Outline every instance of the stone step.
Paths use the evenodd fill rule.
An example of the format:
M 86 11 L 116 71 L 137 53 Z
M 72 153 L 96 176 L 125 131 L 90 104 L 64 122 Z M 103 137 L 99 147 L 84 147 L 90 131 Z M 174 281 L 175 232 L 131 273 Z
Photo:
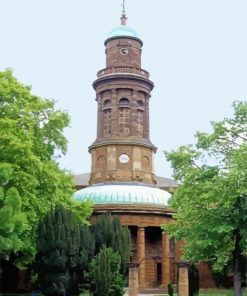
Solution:
M 140 289 L 140 294 L 150 294 L 148 295 L 153 294 L 157 295 L 161 294 L 164 295 L 165 293 L 165 291 L 161 289 L 142 289 L 141 291 Z

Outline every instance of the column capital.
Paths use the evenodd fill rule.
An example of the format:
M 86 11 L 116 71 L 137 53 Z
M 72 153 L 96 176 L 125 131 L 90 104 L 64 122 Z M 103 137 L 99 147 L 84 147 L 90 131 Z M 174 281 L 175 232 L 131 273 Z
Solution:
M 181 260 L 174 263 L 179 267 L 187 267 L 187 268 L 192 264 L 188 261 L 184 260 Z
M 162 237 L 165 236 L 170 237 L 168 232 L 163 231 L 162 233 Z

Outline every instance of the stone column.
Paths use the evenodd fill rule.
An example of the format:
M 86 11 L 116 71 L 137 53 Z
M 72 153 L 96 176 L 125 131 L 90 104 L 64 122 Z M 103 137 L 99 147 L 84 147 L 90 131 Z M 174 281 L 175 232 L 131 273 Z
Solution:
M 138 271 L 139 280 L 139 284 L 140 288 L 146 287 L 145 286 L 145 228 L 143 227 L 138 227 L 137 234 L 137 259 L 140 264 Z
M 139 263 L 135 262 L 129 262 L 131 263 L 127 263 L 127 265 L 129 268 L 129 280 L 128 295 L 131 296 L 138 296 L 139 294 L 139 288 L 138 275 L 138 271 Z
M 188 263 L 186 262 L 179 262 L 178 264 L 177 262 L 178 270 L 178 295 L 181 296 L 189 296 L 189 282 L 188 267 Z
M 167 233 L 163 232 L 162 235 L 162 287 L 167 290 L 167 286 L 170 281 L 171 281 L 170 276 L 170 245 L 169 236 Z

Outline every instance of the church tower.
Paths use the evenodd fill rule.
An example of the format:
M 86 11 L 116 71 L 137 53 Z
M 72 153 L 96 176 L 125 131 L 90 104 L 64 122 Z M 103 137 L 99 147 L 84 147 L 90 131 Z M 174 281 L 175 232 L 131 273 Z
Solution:
M 156 148 L 149 139 L 149 102 L 154 84 L 149 78 L 149 73 L 141 67 L 141 56 L 143 43 L 136 31 L 127 25 L 127 17 L 123 8 L 121 20 L 121 25 L 112 30 L 105 41 L 106 67 L 97 73 L 97 79 L 92 83 L 96 92 L 97 112 L 97 138 L 89 148 L 92 159 L 92 167 L 88 186 L 80 186 L 80 190 L 76 191 L 72 197 L 78 202 L 91 201 L 93 206 L 93 212 L 90 220 L 93 225 L 102 213 L 108 213 L 118 216 L 122 225 L 127 225 L 131 233 L 131 256 L 130 260 L 138 266 L 137 274 L 133 277 L 141 290 L 159 288 L 166 291 L 168 283 L 177 283 L 177 262 L 181 260 L 183 242 L 171 240 L 168 233 L 162 232 L 161 226 L 173 220 L 174 211 L 169 207 L 168 202 L 171 195 L 167 190 L 179 186 L 174 180 L 162 177 L 154 177 L 153 158 Z
M 80 201 L 90 200 L 93 205 L 93 212 L 90 223 L 95 223 L 99 215 L 106 213 L 119 216 L 121 224 L 127 225 L 130 230 L 132 243 L 131 254 L 131 260 L 138 263 L 138 280 L 139 288 L 167 287 L 167 285 L 175 275 L 174 268 L 174 259 L 170 259 L 170 253 L 174 257 L 174 247 L 170 243 L 168 235 L 162 234 L 161 225 L 172 219 L 171 211 L 168 206 L 169 192 L 161 189 L 157 186 L 153 166 L 153 158 L 156 148 L 149 139 L 149 102 L 154 84 L 149 78 L 149 73 L 141 67 L 141 56 L 143 43 L 136 31 L 127 25 L 127 19 L 124 9 L 121 18 L 121 25 L 112 30 L 105 41 L 106 67 L 97 73 L 97 79 L 92 83 L 96 92 L 97 112 L 97 138 L 89 148 L 92 160 L 92 165 L 89 186 L 78 190 L 73 196 L 75 200 Z M 161 177 L 157 178 L 159 182 Z
M 150 93 L 153 88 L 153 83 L 149 78 L 149 73 L 145 70 L 141 68 L 141 56 L 143 43 L 138 34 L 131 28 L 127 24 L 127 17 L 123 9 L 121 20 L 121 25 L 110 32 L 105 42 L 106 67 L 97 73 L 97 80 L 94 81 L 93 86 L 96 92 L 97 112 L 97 137 L 95 141 L 89 148 L 92 159 L 92 164 L 90 180 L 90 184 L 114 182 L 135 182 L 155 185 L 156 181 L 153 169 L 153 156 L 156 150 L 149 137 L 149 107 Z

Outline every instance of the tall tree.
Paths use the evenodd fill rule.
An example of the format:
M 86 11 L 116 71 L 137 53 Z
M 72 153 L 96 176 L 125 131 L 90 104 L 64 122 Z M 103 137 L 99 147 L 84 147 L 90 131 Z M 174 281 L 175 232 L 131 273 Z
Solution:
M 44 99 L 32 94 L 29 86 L 22 85 L 13 75 L 11 70 L 7 70 L 0 73 L 0 163 L 8 165 L 11 172 L 7 182 L 2 185 L 4 192 L 13 187 L 17 190 L 22 202 L 21 210 L 26 214 L 28 223 L 26 228 L 22 235 L 22 255 L 20 264 L 24 265 L 31 261 L 35 254 L 35 248 L 36 232 L 39 219 L 43 217 L 50 209 L 51 205 L 62 204 L 68 208 L 73 208 L 79 214 L 84 221 L 90 212 L 89 206 L 76 204 L 72 201 L 71 196 L 73 189 L 72 177 L 65 171 L 60 169 L 57 160 L 58 157 L 66 152 L 67 142 L 63 134 L 63 129 L 67 127 L 69 123 L 69 118 L 67 113 L 56 109 L 54 101 Z
M 169 232 L 174 237 L 178 239 L 185 239 L 185 256 L 192 261 L 208 260 L 212 264 L 215 270 L 220 270 L 230 263 L 234 274 L 234 295 L 241 296 L 241 276 L 243 276 L 241 268 L 241 259 L 246 255 L 247 237 L 246 227 L 247 223 L 247 111 L 247 102 L 234 102 L 234 118 L 227 118 L 220 122 L 212 122 L 213 131 L 209 134 L 197 132 L 196 136 L 197 142 L 194 146 L 182 146 L 176 151 L 166 152 L 166 158 L 171 162 L 174 172 L 174 176 L 181 184 L 174 192 L 171 199 L 171 205 L 176 211 L 175 220 L 169 224 L 162 226 L 164 230 Z
M 50 211 L 39 224 L 37 242 L 37 253 L 34 265 L 34 269 L 38 276 L 36 285 L 41 288 L 44 295 L 52 296 L 57 295 L 64 295 L 65 290 L 71 295 L 78 294 L 79 285 L 83 280 L 83 272 L 88 266 L 89 262 L 93 256 L 94 250 L 94 239 L 87 226 L 83 226 L 79 220 L 75 216 L 72 211 L 65 210 L 61 207 L 56 207 L 55 209 Z
M 92 226 L 92 230 L 95 238 L 96 246 L 95 251 L 96 249 L 96 254 L 104 247 L 102 246 L 111 247 L 114 251 L 118 252 L 121 258 L 121 270 L 124 275 L 126 268 L 126 262 L 128 262 L 130 257 L 131 247 L 131 238 L 130 231 L 127 226 L 121 225 L 120 220 L 118 216 L 112 216 L 108 214 L 103 214 L 98 217 L 96 224 Z

